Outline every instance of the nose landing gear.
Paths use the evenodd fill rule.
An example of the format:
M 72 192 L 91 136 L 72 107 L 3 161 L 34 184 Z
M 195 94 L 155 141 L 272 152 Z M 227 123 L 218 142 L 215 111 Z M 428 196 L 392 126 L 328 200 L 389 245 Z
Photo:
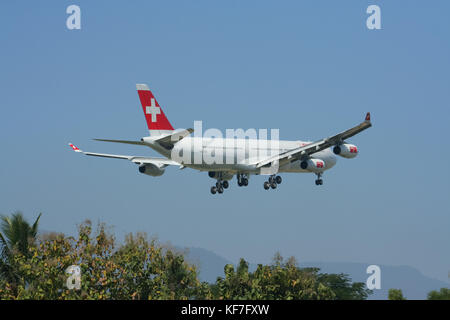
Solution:
M 322 173 L 317 173 L 317 179 L 315 180 L 315 184 L 317 185 L 321 185 L 323 184 L 323 180 L 321 179 Z

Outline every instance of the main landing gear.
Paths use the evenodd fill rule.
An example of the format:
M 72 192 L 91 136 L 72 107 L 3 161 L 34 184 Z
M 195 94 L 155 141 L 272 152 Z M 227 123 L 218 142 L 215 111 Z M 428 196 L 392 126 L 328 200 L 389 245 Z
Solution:
M 239 187 L 246 186 L 248 186 L 249 180 L 248 174 L 237 174 L 237 182 Z
M 321 179 L 322 173 L 317 173 L 316 176 L 317 174 L 317 179 L 315 180 L 315 184 L 317 185 L 321 185 L 323 184 L 323 180 Z
M 281 184 L 282 180 L 283 179 L 279 176 L 271 175 L 268 180 L 269 181 L 264 182 L 264 184 L 263 185 L 265 190 L 269 190 L 270 188 L 275 189 L 276 189 L 278 184 Z
M 216 185 L 211 187 L 211 193 L 214 194 L 218 193 L 220 194 L 224 192 L 224 189 L 227 189 L 229 186 L 229 181 L 225 180 L 220 180 L 223 178 L 221 178 L 217 180 Z M 237 176 L 238 186 L 242 187 L 243 186 L 248 186 L 249 180 L 249 175 L 247 174 L 237 174 Z
M 211 190 L 210 190 L 212 194 L 216 194 L 217 193 L 221 194 L 225 191 L 223 190 L 226 189 L 229 187 L 229 183 L 227 180 L 221 181 L 223 180 L 217 180 L 216 185 L 211 187 Z

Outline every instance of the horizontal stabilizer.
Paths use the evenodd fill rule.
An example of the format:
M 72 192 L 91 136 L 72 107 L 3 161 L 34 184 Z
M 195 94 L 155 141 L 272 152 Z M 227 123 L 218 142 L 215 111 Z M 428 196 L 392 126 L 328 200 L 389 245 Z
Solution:
M 176 131 L 173 133 L 165 136 L 159 139 L 154 140 L 162 144 L 174 144 L 194 132 L 194 129 L 190 128 L 189 129 L 185 129 L 177 131 Z

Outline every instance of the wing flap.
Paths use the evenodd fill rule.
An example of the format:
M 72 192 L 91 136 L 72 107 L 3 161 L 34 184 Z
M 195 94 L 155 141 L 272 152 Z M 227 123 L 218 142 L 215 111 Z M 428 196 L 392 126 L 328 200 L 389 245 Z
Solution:
M 160 158 L 146 157 L 133 157 L 130 159 L 133 163 L 140 164 L 155 164 L 170 165 L 174 165 L 181 166 L 181 164 L 169 159 Z

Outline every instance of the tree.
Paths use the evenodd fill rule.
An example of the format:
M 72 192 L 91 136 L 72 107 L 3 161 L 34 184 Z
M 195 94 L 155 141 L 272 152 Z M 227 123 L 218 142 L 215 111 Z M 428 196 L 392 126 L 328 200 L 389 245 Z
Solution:
M 277 252 L 274 257 L 272 265 L 258 265 L 254 272 L 248 272 L 248 263 L 243 259 L 241 259 L 236 269 L 231 265 L 226 265 L 224 269 L 225 277 L 219 277 L 216 282 L 211 288 L 212 294 L 215 299 L 281 299 L 285 300 L 300 299 L 307 300 L 330 299 L 365 299 L 372 291 L 365 289 L 363 283 L 351 283 L 351 280 L 345 274 L 320 274 L 318 268 L 299 268 L 296 260 L 292 257 L 285 262 L 282 256 Z
M 127 236 L 125 244 L 113 255 L 112 260 L 121 271 L 121 279 L 126 290 L 121 290 L 122 299 L 127 299 L 131 296 L 137 299 L 189 299 L 196 298 L 201 284 L 198 279 L 196 267 L 187 263 L 184 259 L 183 255 L 168 247 L 160 245 L 154 240 L 148 241 L 146 235 L 138 233 L 135 237 L 131 234 Z M 202 293 L 206 296 L 208 293 Z
M 406 300 L 406 298 L 404 297 L 401 289 L 389 289 L 388 294 L 388 300 Z
M 3 246 L 6 250 L 13 251 L 13 249 L 17 249 L 23 254 L 28 254 L 28 246 L 34 242 L 36 237 L 38 225 L 41 216 L 41 212 L 31 227 L 23 216 L 22 212 L 14 212 L 11 217 L 5 216 L 1 216 L 1 220 L 0 231 L 1 229 L 0 238 Z
M 14 282 L 6 278 L 0 278 L 0 299 L 175 299 L 281 299 L 285 300 L 298 299 L 310 300 L 327 299 L 366 299 L 368 292 L 361 283 L 353 283 L 345 274 L 321 274 L 319 268 L 299 268 L 296 260 L 292 257 L 285 261 L 279 253 L 275 256 L 273 264 L 267 265 L 260 264 L 254 272 L 249 272 L 249 263 L 242 258 L 237 266 L 225 265 L 225 277 L 219 277 L 213 285 L 199 281 L 196 267 L 186 262 L 183 255 L 169 246 L 158 243 L 156 239 L 148 240 L 144 233 L 129 234 L 122 245 L 117 244 L 114 236 L 104 224 L 99 224 L 95 232 L 90 221 L 86 221 L 78 227 L 78 236 L 70 237 L 55 233 L 42 236 L 34 242 L 29 242 L 26 252 L 18 250 L 8 257 L 8 262 L 14 266 Z M 68 270 L 78 270 L 73 274 L 67 274 Z M 72 289 L 73 280 L 78 285 Z
M 335 294 L 335 300 L 365 300 L 372 292 L 371 290 L 367 289 L 365 284 L 361 282 L 355 282 L 353 283 L 348 275 L 342 273 L 338 274 L 318 274 L 318 280 L 325 285 L 330 288 Z
M 107 231 L 105 225 L 99 224 L 97 231 L 93 232 L 91 222 L 87 221 L 79 226 L 77 238 L 56 235 L 35 245 L 30 246 L 27 254 L 18 253 L 13 256 L 13 261 L 17 268 L 18 279 L 17 290 L 12 290 L 8 285 L 0 286 L 0 297 L 4 299 L 138 299 L 195 299 L 199 293 L 208 298 L 208 292 L 203 284 L 198 281 L 196 267 L 184 262 L 183 256 L 170 248 L 158 244 L 156 240 L 148 241 L 144 234 L 128 235 L 125 244 L 117 249 L 114 236 Z M 79 290 L 67 288 L 67 281 L 69 276 L 66 272 L 67 268 L 73 265 L 78 266 L 81 270 Z
M 438 291 L 434 290 L 428 293 L 427 299 L 430 300 L 450 300 L 450 289 L 448 288 L 442 288 Z
M 0 233 L 0 281 L 7 282 L 12 291 L 16 291 L 18 279 L 17 269 L 14 263 L 13 256 L 17 253 L 28 256 L 29 252 L 28 249 L 30 245 L 33 245 L 36 239 L 38 224 L 42 213 L 40 213 L 32 226 L 26 221 L 21 212 L 14 212 L 11 217 L 5 216 L 1 216 Z

